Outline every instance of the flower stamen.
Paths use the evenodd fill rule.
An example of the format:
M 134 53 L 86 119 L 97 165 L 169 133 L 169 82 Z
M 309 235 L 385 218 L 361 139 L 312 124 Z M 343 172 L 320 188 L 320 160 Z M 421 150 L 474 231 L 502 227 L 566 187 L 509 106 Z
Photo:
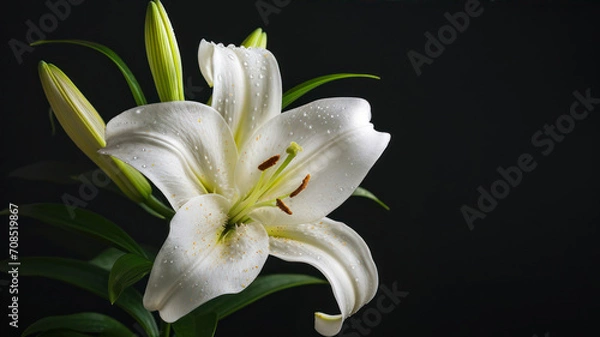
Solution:
M 307 174 L 305 178 L 303 180 L 300 186 L 292 192 L 289 196 L 291 198 L 295 197 L 296 196 L 306 188 L 310 179 L 310 174 Z
M 293 214 L 289 207 L 286 205 L 285 204 L 281 199 L 277 198 L 276 200 L 276 204 L 278 208 L 289 215 L 291 215 Z
M 287 168 L 290 163 L 303 149 L 300 145 L 292 141 L 286 150 L 287 155 L 281 164 L 277 165 L 281 157 L 279 154 L 272 156 L 256 167 L 261 171 L 261 175 L 253 189 L 244 197 L 238 200 L 231 208 L 228 215 L 229 218 L 228 225 L 243 223 L 252 220 L 247 216 L 255 208 L 268 206 L 273 207 L 277 207 L 288 215 L 294 214 L 291 210 L 282 200 L 286 198 L 294 197 L 304 190 L 307 186 L 310 179 L 310 174 L 306 175 L 301 184 L 292 192 L 273 199 L 263 200 L 263 196 L 270 190 L 279 185 L 286 176 L 281 174 Z M 278 165 L 278 166 L 272 174 L 267 174 L 266 170 Z
M 271 157 L 258 166 L 258 168 L 260 171 L 264 171 L 269 168 L 276 165 L 276 164 L 280 158 L 280 155 L 276 155 Z

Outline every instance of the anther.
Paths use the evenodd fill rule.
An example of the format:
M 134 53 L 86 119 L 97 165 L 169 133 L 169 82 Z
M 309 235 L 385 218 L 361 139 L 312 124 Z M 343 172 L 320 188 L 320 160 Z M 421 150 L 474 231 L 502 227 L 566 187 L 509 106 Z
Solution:
M 276 164 L 280 157 L 280 155 L 276 155 L 268 159 L 264 162 L 258 166 L 258 169 L 262 171 L 263 171 L 275 165 L 277 165 Z
M 294 214 L 292 212 L 286 204 L 280 199 L 276 199 L 276 204 L 278 208 L 289 215 L 290 215 Z
M 295 190 L 291 193 L 289 197 L 292 198 L 296 196 L 306 188 L 310 179 L 310 174 L 307 174 L 305 178 L 303 180 L 300 186 Z

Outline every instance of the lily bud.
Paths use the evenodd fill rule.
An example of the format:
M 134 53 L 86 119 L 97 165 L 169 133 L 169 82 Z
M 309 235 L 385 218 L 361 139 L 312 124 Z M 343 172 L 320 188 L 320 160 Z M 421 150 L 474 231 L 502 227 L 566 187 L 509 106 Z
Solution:
M 242 43 L 241 45 L 247 48 L 253 47 L 258 48 L 265 48 L 266 50 L 267 44 L 267 34 L 260 28 L 258 28 L 252 32 Z
M 154 0 L 149 2 L 147 9 L 145 25 L 145 40 L 147 56 L 159 97 L 162 102 L 185 100 L 184 90 L 181 57 L 172 26 L 165 9 L 159 0 Z
M 144 176 L 132 167 L 117 159 L 97 153 L 106 146 L 105 135 L 105 123 L 95 109 L 69 78 L 57 67 L 42 61 L 39 65 L 39 74 L 45 94 L 57 119 L 67 134 L 80 150 L 108 175 L 126 196 L 138 203 L 145 201 L 150 197 L 152 190 L 151 186 Z

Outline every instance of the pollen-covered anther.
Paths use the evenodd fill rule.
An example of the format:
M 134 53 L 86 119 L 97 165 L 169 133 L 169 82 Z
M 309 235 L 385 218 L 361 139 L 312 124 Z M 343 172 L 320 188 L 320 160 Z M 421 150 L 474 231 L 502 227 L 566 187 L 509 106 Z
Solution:
M 280 199 L 276 199 L 276 203 L 277 207 L 287 214 L 290 215 L 292 215 L 293 214 L 289 207 Z
M 271 157 L 258 166 L 258 169 L 262 171 L 263 171 L 275 165 L 280 158 L 280 155 L 274 155 L 276 156 Z
M 300 186 L 290 194 L 290 198 L 292 198 L 296 196 L 306 188 L 310 179 L 310 174 L 307 174 L 303 180 Z

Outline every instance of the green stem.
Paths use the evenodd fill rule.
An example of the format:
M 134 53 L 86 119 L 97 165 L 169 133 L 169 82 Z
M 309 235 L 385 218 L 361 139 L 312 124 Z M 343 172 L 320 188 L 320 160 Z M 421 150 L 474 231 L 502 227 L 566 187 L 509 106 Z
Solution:
M 161 337 L 170 337 L 171 325 L 170 323 L 167 323 L 161 320 Z

